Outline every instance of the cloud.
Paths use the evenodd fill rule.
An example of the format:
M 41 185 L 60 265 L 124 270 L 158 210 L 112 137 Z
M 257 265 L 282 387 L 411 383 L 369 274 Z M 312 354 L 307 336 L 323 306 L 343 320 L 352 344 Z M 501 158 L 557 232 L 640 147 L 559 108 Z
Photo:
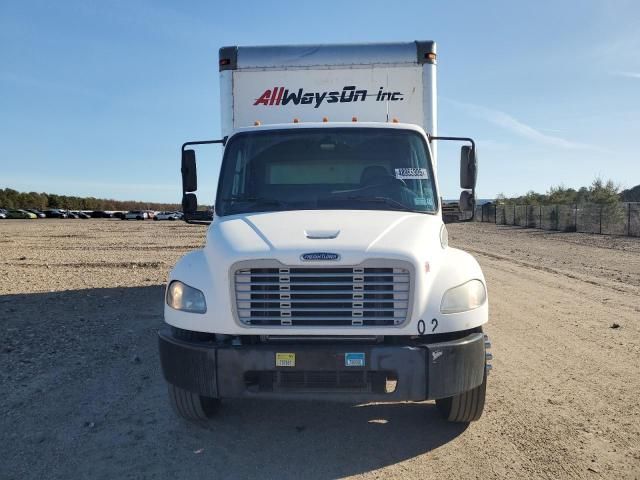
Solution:
M 625 77 L 630 78 L 640 79 L 640 73 L 638 72 L 619 71 L 617 72 L 611 72 L 612 75 Z
M 477 105 L 460 102 L 453 100 L 446 100 L 470 114 L 494 124 L 519 136 L 541 144 L 570 150 L 585 149 L 593 149 L 591 145 L 576 142 L 557 136 L 546 134 L 539 130 L 531 126 L 526 124 L 507 113 L 500 111 Z

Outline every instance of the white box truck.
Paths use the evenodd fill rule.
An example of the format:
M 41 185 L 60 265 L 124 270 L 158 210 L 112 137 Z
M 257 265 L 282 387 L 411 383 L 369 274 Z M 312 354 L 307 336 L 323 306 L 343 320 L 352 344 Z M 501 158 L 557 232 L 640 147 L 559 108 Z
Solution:
M 436 96 L 436 51 L 434 41 L 405 43 L 255 47 L 226 47 L 219 49 L 222 139 L 184 143 L 182 150 L 183 207 L 185 220 L 194 224 L 207 218 L 197 211 L 196 156 L 192 146 L 217 143 L 224 147 L 214 212 L 204 247 L 182 257 L 168 277 L 164 315 L 168 327 L 158 333 L 161 364 L 173 408 L 184 418 L 205 420 L 216 412 L 221 399 L 324 399 L 353 402 L 434 400 L 446 419 L 466 423 L 478 419 L 484 408 L 490 344 L 482 328 L 488 320 L 488 300 L 484 276 L 474 257 L 449 245 L 439 194 L 435 143 L 440 140 L 463 141 L 460 164 L 461 210 L 473 211 L 477 167 L 475 145 L 470 138 L 437 137 Z

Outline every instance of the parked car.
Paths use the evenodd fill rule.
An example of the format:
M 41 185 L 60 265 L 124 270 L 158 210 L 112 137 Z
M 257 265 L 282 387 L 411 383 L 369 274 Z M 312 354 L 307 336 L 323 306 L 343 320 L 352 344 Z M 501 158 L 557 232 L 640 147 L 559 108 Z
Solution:
M 83 219 L 90 219 L 91 217 L 90 215 L 85 212 L 81 211 L 73 211 L 72 214 L 76 216 L 76 218 Z
M 124 220 L 134 219 L 137 220 L 144 220 L 149 218 L 149 216 L 147 212 L 138 210 L 139 211 L 131 211 L 127 212 L 124 218 Z
M 7 217 L 7 211 L 4 209 L 0 209 L 0 219 L 6 219 Z
M 78 219 L 79 217 L 77 213 L 76 212 L 68 211 L 66 212 L 67 218 L 72 219 Z
M 102 211 L 94 211 L 90 213 L 91 218 L 113 218 L 114 216 L 114 212 Z
M 128 212 L 116 211 L 114 212 L 112 212 L 112 217 L 117 218 L 124 220 L 126 219 L 126 213 Z
M 67 213 L 59 209 L 52 209 L 44 211 L 46 218 L 67 218 Z
M 12 210 L 8 210 L 7 217 L 7 218 L 12 219 L 36 219 L 37 217 L 36 215 L 32 213 L 25 210 L 19 209 L 10 209 Z
M 46 215 L 42 212 L 38 210 L 34 209 L 25 209 L 25 211 L 27 211 L 36 215 L 37 218 L 46 218 Z
M 180 215 L 176 212 L 159 212 L 154 216 L 154 220 L 166 220 L 173 221 L 178 220 L 180 219 Z

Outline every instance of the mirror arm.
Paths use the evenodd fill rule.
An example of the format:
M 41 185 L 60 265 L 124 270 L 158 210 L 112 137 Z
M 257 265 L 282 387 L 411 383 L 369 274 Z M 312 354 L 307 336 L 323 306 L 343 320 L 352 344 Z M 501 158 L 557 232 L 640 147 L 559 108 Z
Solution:
M 472 150 L 475 152 L 476 146 L 475 147 L 475 142 L 472 138 L 466 137 L 458 137 L 440 136 L 436 136 L 428 135 L 428 138 L 430 142 L 434 140 L 456 141 L 466 141 L 471 143 Z
M 223 138 L 218 140 L 195 141 L 190 142 L 186 142 L 182 145 L 181 150 L 181 152 L 185 152 L 184 151 L 187 146 L 195 145 L 214 144 L 221 144 L 225 146 L 228 139 L 228 135 Z

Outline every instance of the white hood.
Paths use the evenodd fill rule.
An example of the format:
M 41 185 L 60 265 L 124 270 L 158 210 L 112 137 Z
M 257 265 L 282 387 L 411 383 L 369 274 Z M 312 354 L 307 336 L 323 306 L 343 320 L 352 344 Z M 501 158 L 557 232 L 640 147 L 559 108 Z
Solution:
M 398 258 L 415 261 L 416 252 L 424 252 L 431 249 L 440 250 L 439 232 L 442 222 L 439 216 L 407 212 L 347 210 L 306 210 L 299 211 L 267 212 L 216 219 L 209 232 L 209 244 L 226 252 L 227 260 L 233 256 L 235 260 L 251 258 L 278 258 L 282 263 L 299 264 L 301 253 L 320 252 L 338 253 L 342 258 L 341 263 L 354 264 L 371 257 Z M 217 256 L 215 252 L 206 252 L 210 255 Z
M 393 260 L 410 263 L 413 267 L 412 302 L 410 320 L 400 327 L 367 327 L 366 331 L 372 335 L 414 335 L 420 332 L 419 322 L 439 318 L 438 333 L 469 329 L 486 322 L 488 317 L 487 305 L 471 311 L 447 315 L 440 314 L 441 299 L 446 290 L 475 278 L 485 281 L 476 261 L 469 254 L 453 248 L 443 248 L 440 241 L 441 216 L 398 211 L 308 210 L 301 211 L 270 212 L 216 218 L 208 230 L 206 248 L 186 254 L 170 273 L 169 281 L 179 280 L 203 292 L 208 306 L 206 315 L 177 311 L 165 305 L 165 319 L 169 324 L 188 330 L 228 334 L 268 334 L 283 327 L 239 325 L 235 317 L 232 271 L 236 262 L 265 259 L 279 261 L 283 266 L 316 265 L 350 266 L 361 265 L 366 261 Z M 329 332 L 362 334 L 362 327 L 354 326 L 331 330 L 324 326 L 302 327 L 286 327 L 287 334 L 325 334 Z M 340 255 L 336 260 L 302 260 L 301 255 L 306 253 L 332 253 Z

